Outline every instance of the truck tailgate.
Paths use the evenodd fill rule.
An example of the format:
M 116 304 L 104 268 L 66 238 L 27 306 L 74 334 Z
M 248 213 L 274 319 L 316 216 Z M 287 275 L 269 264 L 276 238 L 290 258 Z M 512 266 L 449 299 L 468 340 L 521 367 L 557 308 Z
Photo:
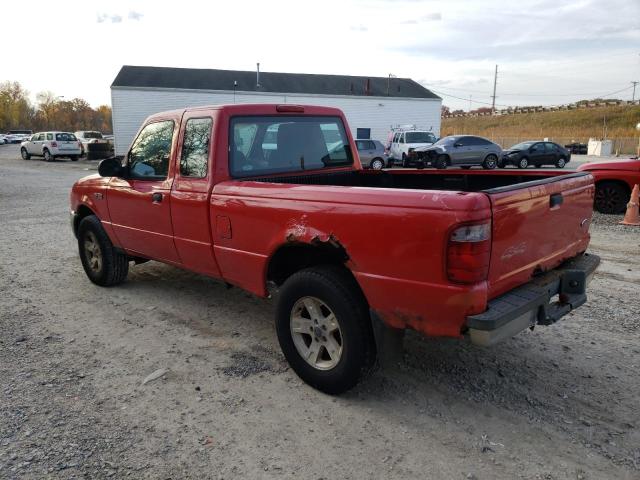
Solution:
M 566 260 L 586 250 L 589 240 L 588 229 L 591 221 L 594 190 L 593 177 L 580 172 L 483 191 L 489 196 L 492 210 L 492 248 L 488 281 L 490 299 L 531 280 L 534 275 L 553 269 Z

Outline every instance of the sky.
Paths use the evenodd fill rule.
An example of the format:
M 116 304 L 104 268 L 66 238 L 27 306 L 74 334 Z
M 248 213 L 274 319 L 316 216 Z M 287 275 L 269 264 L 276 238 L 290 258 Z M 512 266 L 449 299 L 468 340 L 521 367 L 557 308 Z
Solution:
M 498 68 L 496 105 L 557 105 L 587 98 L 602 97 L 632 99 L 632 81 L 640 79 L 640 0 L 525 0 L 509 1 L 479 0 L 392 0 L 252 1 L 248 0 L 156 2 L 145 0 L 57 1 L 31 1 L 27 10 L 0 23 L 0 41 L 11 54 L 0 60 L 0 81 L 19 81 L 33 96 L 44 89 L 67 99 L 81 96 L 94 106 L 110 103 L 110 85 L 123 64 L 241 70 L 254 70 L 257 61 L 261 63 L 261 71 L 404 77 L 414 79 L 440 95 L 450 109 L 473 109 L 490 104 L 495 64 Z M 640 97 L 640 83 L 635 98 Z

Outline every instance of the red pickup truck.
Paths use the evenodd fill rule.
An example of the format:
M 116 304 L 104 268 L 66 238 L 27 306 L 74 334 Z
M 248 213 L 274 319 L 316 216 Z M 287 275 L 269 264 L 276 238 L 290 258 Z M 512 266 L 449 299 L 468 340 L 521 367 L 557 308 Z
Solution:
M 598 212 L 608 214 L 615 214 L 624 213 L 630 198 L 631 192 L 635 184 L 640 184 L 640 158 L 629 158 L 631 159 L 609 160 L 591 162 L 580 165 L 577 170 L 588 172 L 593 175 L 596 187 L 594 202 L 594 207 Z
M 220 279 L 263 297 L 274 294 L 277 299 L 276 325 L 279 342 L 289 364 L 304 381 L 327 393 L 340 393 L 352 387 L 378 358 L 384 364 L 401 347 L 404 330 L 410 328 L 429 336 L 468 338 L 478 345 L 491 345 L 533 325 L 549 325 L 586 301 L 585 288 L 600 260 L 586 253 L 594 192 L 593 177 L 587 173 L 506 170 L 495 172 L 460 170 L 363 170 L 343 113 L 335 108 L 292 105 L 228 105 L 177 110 L 150 116 L 141 128 L 125 157 L 102 160 L 98 174 L 78 180 L 71 191 L 71 220 L 84 270 L 92 282 L 107 287 L 125 281 L 130 263 L 155 260 Z

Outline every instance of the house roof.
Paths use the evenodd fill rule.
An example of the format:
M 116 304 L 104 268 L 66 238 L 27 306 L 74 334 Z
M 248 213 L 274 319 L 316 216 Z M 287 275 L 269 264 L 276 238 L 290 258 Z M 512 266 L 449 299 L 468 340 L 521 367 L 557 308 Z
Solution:
M 336 75 L 260 72 L 260 86 L 256 86 L 256 72 L 227 70 L 134 66 L 124 65 L 110 87 L 120 88 L 132 87 L 141 88 L 165 88 L 203 90 L 234 90 L 234 81 L 237 82 L 236 92 L 267 92 L 293 94 L 313 94 L 394 97 L 403 98 L 441 98 L 413 80 L 405 78 L 371 77 Z

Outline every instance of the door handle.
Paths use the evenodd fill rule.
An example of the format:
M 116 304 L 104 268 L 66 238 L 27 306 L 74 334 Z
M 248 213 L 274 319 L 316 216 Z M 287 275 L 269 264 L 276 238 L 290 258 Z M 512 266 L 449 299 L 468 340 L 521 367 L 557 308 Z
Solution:
M 563 202 L 563 194 L 561 193 L 555 193 L 550 196 L 550 208 L 552 208 L 560 206 Z
M 155 203 L 161 203 L 163 198 L 163 197 L 162 193 L 156 192 L 152 194 L 152 202 Z

